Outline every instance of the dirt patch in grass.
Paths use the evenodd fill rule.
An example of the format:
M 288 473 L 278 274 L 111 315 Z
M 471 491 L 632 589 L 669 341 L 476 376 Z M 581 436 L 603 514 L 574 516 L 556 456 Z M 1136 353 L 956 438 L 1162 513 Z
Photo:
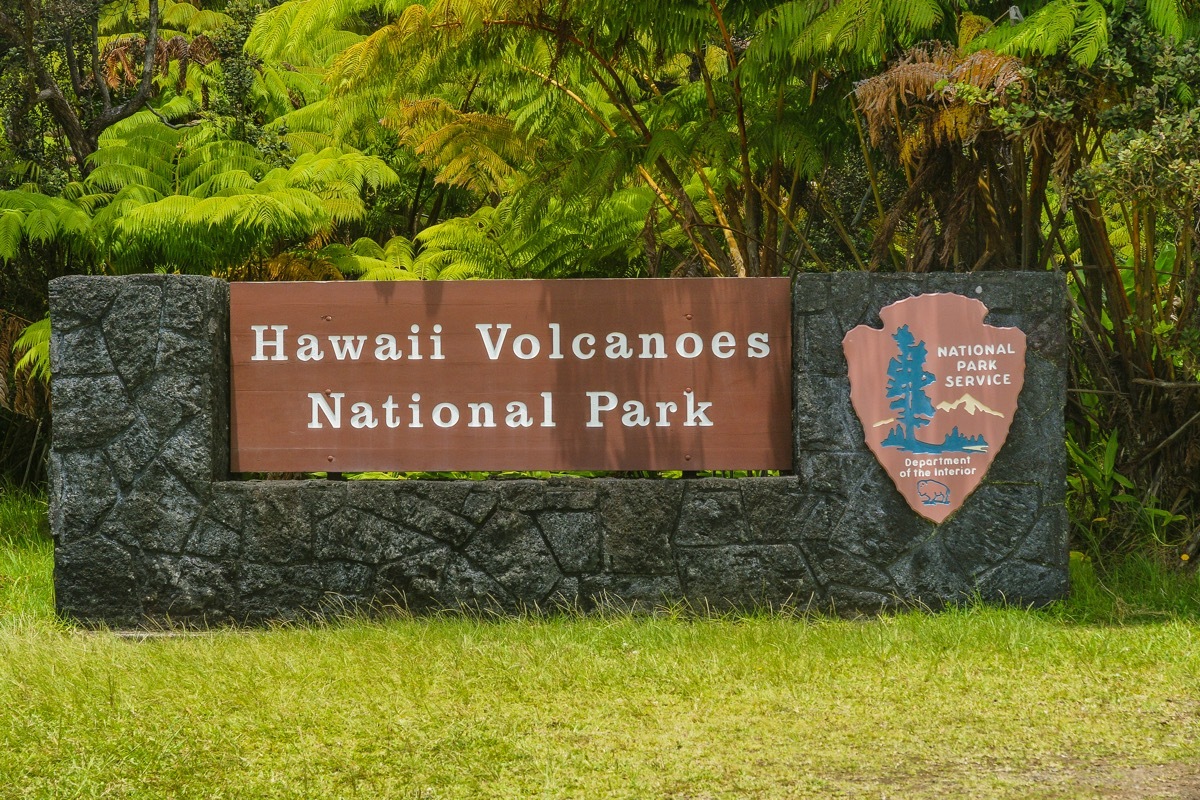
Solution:
M 878 798 L 882 800 L 913 800 L 919 798 L 987 797 L 992 798 L 1082 798 L 1098 800 L 1200 800 L 1200 766 L 1180 763 L 1158 764 L 1116 764 L 1104 760 L 1086 761 L 1068 757 L 1059 759 L 1047 759 L 1024 768 L 1009 767 L 992 764 L 949 764 L 942 768 L 925 768 L 915 775 L 892 774 L 886 778 L 849 780 L 843 790 L 834 792 L 833 796 Z
M 1094 790 L 1102 797 L 1113 798 L 1182 798 L 1189 800 L 1200 798 L 1200 767 L 1180 764 L 1166 764 L 1150 766 L 1125 767 L 1098 765 L 1078 770 L 1074 776 L 1077 785 Z

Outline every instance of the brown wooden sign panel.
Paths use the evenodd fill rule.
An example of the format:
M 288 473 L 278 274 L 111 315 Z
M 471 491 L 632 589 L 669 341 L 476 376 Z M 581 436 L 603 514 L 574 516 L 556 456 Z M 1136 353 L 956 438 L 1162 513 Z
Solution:
M 960 507 L 979 484 L 1007 438 L 1023 383 L 1027 339 L 1021 330 L 983 324 L 988 308 L 977 299 L 951 294 L 926 294 L 902 300 L 881 309 L 882 330 L 859 325 L 844 337 L 853 405 L 863 426 L 866 442 L 911 507 L 924 517 L 938 524 Z
M 419 282 L 241 283 L 231 284 L 232 471 L 786 469 L 791 467 L 791 357 L 789 280 L 783 279 L 600 280 Z

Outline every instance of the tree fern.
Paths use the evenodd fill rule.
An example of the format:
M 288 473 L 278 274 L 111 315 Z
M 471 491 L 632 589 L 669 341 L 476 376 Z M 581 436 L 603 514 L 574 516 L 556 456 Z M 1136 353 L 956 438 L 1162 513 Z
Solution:
M 416 273 L 425 279 L 478 277 L 485 278 L 497 278 L 518 276 L 510 257 L 505 239 L 500 235 L 503 228 L 498 222 L 495 208 L 485 206 L 470 217 L 452 219 L 425 229 L 416 238 L 422 249 L 414 267 Z
M 330 148 L 300 155 L 289 166 L 271 168 L 258 151 L 244 142 L 225 137 L 212 128 L 172 129 L 157 122 L 115 126 L 95 155 L 93 173 L 75 194 L 93 210 L 92 232 L 115 270 L 130 270 L 150 262 L 196 272 L 235 263 L 267 248 L 299 244 L 332 227 L 360 219 L 366 212 L 364 195 L 394 185 L 399 178 L 380 158 Z M 26 236 L 40 239 L 48 235 L 36 218 Z
M 1099 0 L 1051 0 L 1014 26 L 1004 25 L 996 27 L 975 39 L 971 47 L 993 49 L 998 52 L 1015 55 L 1048 57 L 1065 52 L 1076 62 L 1086 67 L 1092 66 L 1107 46 L 1110 38 L 1110 14 L 1107 6 Z M 1137 8 L 1152 27 L 1166 36 L 1179 40 L 1185 37 L 1188 19 L 1179 0 L 1148 0 Z
M 992 49 L 1002 53 L 1018 55 L 1033 54 L 1048 56 L 1068 48 L 1079 17 L 1080 5 L 1076 0 L 1052 0 L 1009 31 L 1002 28 L 993 34 L 982 37 L 975 42 L 977 46 L 988 47 L 994 42 Z
M 24 237 L 24 220 L 25 216 L 21 211 L 5 209 L 0 212 L 0 260 L 7 262 L 15 258 L 19 251 Z
M 331 55 L 330 49 L 321 45 L 323 36 L 327 36 L 336 31 L 340 42 L 346 42 L 347 27 L 358 14 L 365 11 L 382 12 L 391 16 L 401 12 L 407 3 L 380 4 L 371 0 L 289 0 L 257 16 L 245 46 L 247 52 L 259 57 L 302 64 L 318 65 L 312 58 L 314 50 L 326 57 Z
M 16 258 L 23 244 L 59 242 L 66 248 L 77 251 L 86 250 L 90 243 L 91 221 L 84 210 L 67 200 L 26 191 L 0 191 L 0 261 L 8 262 Z
M 413 243 L 403 236 L 395 236 L 383 247 L 370 238 L 360 238 L 349 246 L 336 243 L 328 245 L 316 251 L 315 255 L 330 262 L 345 276 L 365 280 L 416 280 L 422 277 L 414 270 Z

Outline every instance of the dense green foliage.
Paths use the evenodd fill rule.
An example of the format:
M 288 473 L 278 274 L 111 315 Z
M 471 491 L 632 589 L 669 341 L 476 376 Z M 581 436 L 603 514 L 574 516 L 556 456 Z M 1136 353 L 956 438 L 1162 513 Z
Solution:
M 1195 253 L 1200 194 L 1200 12 L 1179 0 L 1035 0 L 1027 5 L 939 0 L 843 0 L 839 2 L 680 0 L 667 6 L 635 0 L 16 0 L 0 12 L 0 307 L 26 322 L 43 316 L 46 279 L 71 271 L 110 274 L 157 270 L 211 273 L 235 279 L 416 279 L 481 277 L 782 275 L 804 270 L 1053 269 L 1067 274 L 1072 298 L 1071 503 L 1080 543 L 1096 555 L 1152 544 L 1195 557 L 1200 549 L 1200 285 Z M 36 375 L 46 332 L 0 325 L 0 408 L 37 416 L 46 404 L 12 391 Z

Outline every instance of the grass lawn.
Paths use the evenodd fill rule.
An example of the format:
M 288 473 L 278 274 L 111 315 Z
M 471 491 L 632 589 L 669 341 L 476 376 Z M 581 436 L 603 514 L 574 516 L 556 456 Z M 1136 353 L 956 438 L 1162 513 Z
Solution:
M 1133 563 L 1101 582 L 1086 564 L 1075 565 L 1073 598 L 1044 612 L 974 606 L 935 615 L 907 614 L 858 621 L 761 615 L 698 619 L 666 611 L 652 618 L 609 615 L 519 619 L 346 620 L 324 626 L 134 638 L 76 629 L 55 619 L 52 609 L 51 548 L 37 531 L 38 500 L 11 494 L 0 506 L 0 797 L 417 798 L 1071 797 L 1200 797 L 1200 580 Z

